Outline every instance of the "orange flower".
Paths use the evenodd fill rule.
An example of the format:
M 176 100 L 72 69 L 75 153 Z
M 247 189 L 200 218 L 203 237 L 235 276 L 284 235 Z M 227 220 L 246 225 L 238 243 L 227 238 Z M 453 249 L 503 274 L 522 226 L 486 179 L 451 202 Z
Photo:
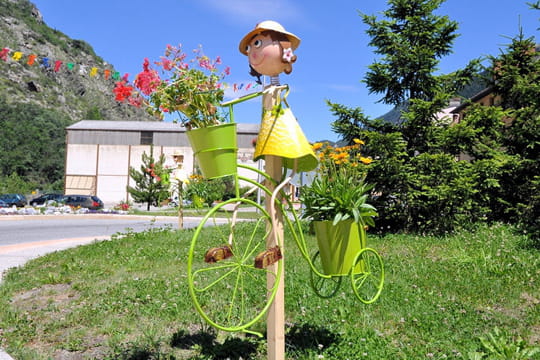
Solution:
M 366 164 L 370 164 L 373 160 L 370 158 L 362 157 L 361 155 L 360 160 L 362 163 L 368 165 Z
M 320 149 L 321 147 L 322 149 L 323 144 L 320 142 L 316 143 L 315 142 L 312 146 L 313 151 L 316 151 Z

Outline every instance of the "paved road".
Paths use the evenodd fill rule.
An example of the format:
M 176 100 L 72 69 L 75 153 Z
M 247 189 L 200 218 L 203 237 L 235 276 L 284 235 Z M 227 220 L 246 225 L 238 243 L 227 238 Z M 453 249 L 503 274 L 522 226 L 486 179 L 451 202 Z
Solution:
M 178 229 L 178 219 L 174 217 L 158 217 L 115 215 L 88 215 L 82 216 L 0 216 L 0 281 L 5 270 L 23 264 L 30 259 L 41 256 L 47 253 L 100 240 L 109 239 L 112 235 L 129 231 L 140 232 L 152 228 L 170 227 L 174 229 Z M 195 227 L 201 219 L 195 218 L 184 218 L 184 228 Z
M 116 233 L 124 233 L 129 230 L 139 232 L 152 228 L 169 226 L 174 229 L 178 229 L 178 221 L 176 217 L 158 217 L 114 215 L 105 216 L 95 215 L 88 215 L 84 216 L 61 216 L 51 217 L 31 216 L 9 217 L 0 217 L 0 246 L 48 240 L 87 237 L 98 236 L 96 237 L 110 236 Z M 193 227 L 197 225 L 199 220 L 194 218 L 185 218 L 183 227 Z

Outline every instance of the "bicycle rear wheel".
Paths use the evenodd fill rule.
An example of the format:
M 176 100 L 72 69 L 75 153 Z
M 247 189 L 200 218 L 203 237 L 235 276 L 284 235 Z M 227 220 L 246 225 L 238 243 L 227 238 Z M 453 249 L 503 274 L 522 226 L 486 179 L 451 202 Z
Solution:
M 263 317 L 273 300 L 277 291 L 282 267 L 280 248 L 266 249 L 266 241 L 272 230 L 269 215 L 263 207 L 248 199 L 236 198 L 223 202 L 212 208 L 199 225 L 193 237 L 188 258 L 188 278 L 189 290 L 196 309 L 209 324 L 224 331 L 245 331 L 250 333 L 249 328 Z M 235 211 L 247 206 L 257 211 L 258 218 L 250 220 L 237 218 L 240 212 Z M 268 290 L 267 281 L 272 285 Z M 277 266 L 267 266 L 277 262 Z
M 316 272 L 311 268 L 310 275 L 310 279 L 311 285 L 314 291 L 319 297 L 324 298 L 328 298 L 332 297 L 336 294 L 340 287 L 342 280 L 342 276 L 328 276 L 323 274 L 322 267 L 319 250 L 314 255 L 312 259 L 313 267 L 321 272 Z

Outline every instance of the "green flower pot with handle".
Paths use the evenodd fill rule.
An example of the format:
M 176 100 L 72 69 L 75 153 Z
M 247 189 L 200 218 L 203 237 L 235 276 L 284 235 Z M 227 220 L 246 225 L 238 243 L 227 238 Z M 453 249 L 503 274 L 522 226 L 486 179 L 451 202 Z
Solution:
M 327 275 L 338 276 L 350 274 L 356 256 L 366 245 L 366 236 L 364 228 L 352 219 L 339 222 L 334 226 L 332 221 L 314 221 L 313 223 L 319 249 L 323 271 Z M 352 270 L 356 272 L 361 272 L 362 268 L 356 268 Z M 362 263 L 355 266 L 361 267 Z
M 201 171 L 204 178 L 209 179 L 222 177 L 235 174 L 237 170 L 237 146 L 236 123 L 228 123 L 219 125 L 195 129 L 186 132 L 188 138 Z

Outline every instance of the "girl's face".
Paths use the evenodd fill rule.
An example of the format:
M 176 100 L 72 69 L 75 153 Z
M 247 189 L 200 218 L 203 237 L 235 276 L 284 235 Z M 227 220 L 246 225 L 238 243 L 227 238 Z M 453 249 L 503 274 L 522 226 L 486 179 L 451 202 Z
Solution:
M 287 64 L 282 61 L 282 50 L 279 41 L 273 41 L 270 35 L 258 34 L 250 41 L 247 48 L 247 52 L 250 65 L 260 74 L 270 76 L 276 76 L 285 70 Z

